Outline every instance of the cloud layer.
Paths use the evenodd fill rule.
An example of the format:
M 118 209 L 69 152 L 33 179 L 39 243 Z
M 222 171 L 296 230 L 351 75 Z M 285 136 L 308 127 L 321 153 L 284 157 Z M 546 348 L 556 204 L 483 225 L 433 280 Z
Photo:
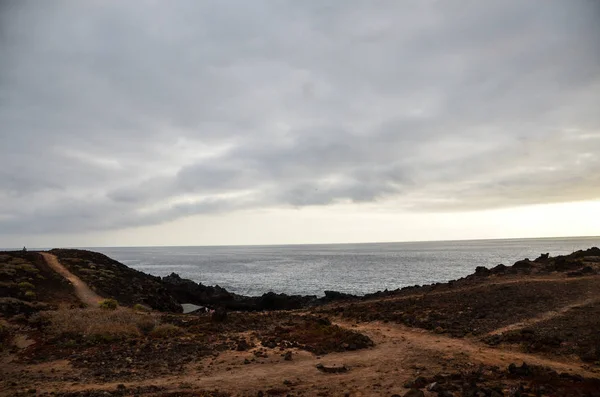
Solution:
M 68 1 L 42 2 L 7 1 L 0 6 L 0 233 L 80 232 L 156 224 L 190 215 L 256 208 L 326 206 L 342 202 L 380 203 L 389 211 L 458 211 L 600 198 L 600 8 L 594 0 L 525 2 L 519 0 L 475 2 L 399 1 L 181 1 L 176 2 Z

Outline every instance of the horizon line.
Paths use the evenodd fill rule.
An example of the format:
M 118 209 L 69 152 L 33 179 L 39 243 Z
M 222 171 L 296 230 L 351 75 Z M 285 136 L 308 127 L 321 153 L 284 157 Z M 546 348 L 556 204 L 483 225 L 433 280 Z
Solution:
M 582 236 L 552 236 L 530 237 L 514 237 L 492 238 L 459 239 L 441 240 L 416 240 L 394 241 L 349 242 L 297 243 L 267 244 L 223 244 L 201 245 L 131 245 L 109 246 L 87 246 L 55 247 L 51 248 L 45 247 L 40 248 L 34 247 L 29 250 L 41 250 L 58 248 L 69 249 L 86 249 L 109 248 L 175 248 L 198 247 L 208 248 L 221 247 L 275 247 L 298 246 L 340 245 L 381 244 L 397 244 L 420 243 L 436 243 L 467 242 L 471 241 L 475 242 L 488 241 L 530 240 L 569 239 L 587 239 L 600 238 L 600 235 L 586 235 Z M 1 251 L 5 251 L 20 250 L 20 248 L 0 248 Z

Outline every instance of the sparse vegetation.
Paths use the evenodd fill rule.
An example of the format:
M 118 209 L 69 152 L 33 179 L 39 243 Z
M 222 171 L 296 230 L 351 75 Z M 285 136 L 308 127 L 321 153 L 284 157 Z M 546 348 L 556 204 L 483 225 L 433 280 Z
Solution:
M 99 305 L 100 308 L 106 310 L 116 310 L 118 307 L 119 306 L 117 301 L 114 299 L 105 299 L 101 301 Z
M 173 324 L 165 323 L 167 324 L 161 324 L 157 326 L 150 332 L 150 336 L 154 338 L 168 338 L 181 335 L 185 332 L 183 329 Z
M 139 319 L 136 323 L 138 329 L 143 335 L 147 335 L 151 332 L 152 332 L 159 322 L 159 320 L 151 316 L 146 316 L 145 318 L 143 317 L 139 318 Z
M 152 310 L 148 307 L 141 304 L 135 304 L 133 307 L 134 310 L 144 312 L 148 312 Z
M 32 283 L 28 282 L 20 282 L 18 285 L 19 288 L 25 290 L 31 290 L 35 289 L 35 287 Z
M 261 336 L 261 343 L 265 346 L 274 348 L 278 346 L 280 347 L 297 346 L 303 349 L 320 355 L 334 352 L 341 352 L 351 350 L 356 350 L 371 347 L 374 345 L 371 339 L 363 334 L 334 325 L 327 318 L 306 316 L 308 317 L 288 327 L 277 326 Z
M 12 339 L 12 331 L 11 333 L 12 328 L 8 323 L 2 320 L 0 320 L 0 350 L 3 350 L 4 347 L 8 346 L 10 342 Z
M 78 301 L 72 292 L 72 286 L 59 274 L 53 271 L 46 265 L 42 256 L 37 253 L 31 252 L 26 253 L 13 251 L 4 253 L 0 256 L 0 298 L 12 298 L 28 302 L 35 301 L 58 304 L 68 301 L 73 302 Z
M 47 323 L 49 332 L 57 338 L 82 339 L 96 341 L 108 341 L 140 336 L 148 328 L 150 323 L 154 328 L 155 321 L 147 315 L 138 314 L 128 309 L 120 308 L 114 310 L 94 309 L 72 309 L 62 308 L 55 311 L 42 312 L 42 316 Z

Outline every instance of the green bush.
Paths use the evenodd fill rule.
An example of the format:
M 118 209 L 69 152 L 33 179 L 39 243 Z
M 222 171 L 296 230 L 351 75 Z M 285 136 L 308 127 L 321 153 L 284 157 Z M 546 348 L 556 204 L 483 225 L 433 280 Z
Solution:
M 16 269 L 29 273 L 35 273 L 33 274 L 39 273 L 39 269 L 38 269 L 34 266 L 28 263 L 21 263 L 23 264 L 18 264 L 16 267 Z
M 134 310 L 138 311 L 147 312 L 151 311 L 151 308 L 148 307 L 141 304 L 135 304 L 133 307 Z
M 31 300 L 35 299 L 37 295 L 36 294 L 34 291 L 29 290 L 25 292 L 25 297 L 30 300 Z
M 112 299 L 108 298 L 110 299 L 105 299 L 100 302 L 99 306 L 101 309 L 112 310 L 116 310 L 118 307 L 118 302 L 114 299 Z
M 35 287 L 32 283 L 26 282 L 20 282 L 18 285 L 19 288 L 22 289 L 27 290 L 31 290 L 35 289 Z

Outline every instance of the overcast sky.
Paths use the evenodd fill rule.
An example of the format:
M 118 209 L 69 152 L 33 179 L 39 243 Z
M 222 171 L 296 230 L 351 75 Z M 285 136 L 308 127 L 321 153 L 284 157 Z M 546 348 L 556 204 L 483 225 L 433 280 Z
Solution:
M 318 0 L 310 1 L 183 1 L 36 1 L 0 1 L 0 246 L 55 246 L 245 244 L 381 241 L 577 235 L 600 235 L 600 5 L 596 0 L 399 1 Z

